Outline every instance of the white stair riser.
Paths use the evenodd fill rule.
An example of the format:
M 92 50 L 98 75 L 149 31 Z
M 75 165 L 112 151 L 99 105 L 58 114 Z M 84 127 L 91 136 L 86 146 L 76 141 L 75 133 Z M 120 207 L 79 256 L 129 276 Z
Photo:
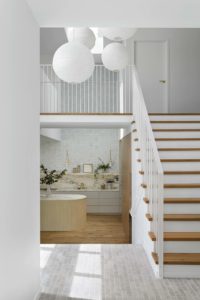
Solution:
M 164 213 L 169 214 L 200 214 L 200 204 L 181 204 L 183 203 L 178 204 L 172 203 L 174 204 L 166 204 L 165 202 L 164 207 Z
M 160 148 L 200 148 L 200 140 L 198 141 L 156 141 L 157 147 Z
M 164 188 L 164 197 L 171 197 L 169 198 L 174 197 L 176 198 L 181 197 L 199 197 L 200 195 L 200 188 Z
M 200 174 L 198 175 L 190 175 L 184 174 L 186 175 L 164 175 L 164 182 L 165 184 L 170 183 L 200 183 Z
M 152 128 L 155 129 L 157 128 L 162 129 L 200 129 L 200 123 L 151 123 Z
M 200 265 L 165 265 L 164 268 L 164 277 L 167 278 L 200 278 Z
M 164 252 L 167 253 L 199 253 L 200 245 L 200 241 L 164 241 Z
M 193 277 L 200 278 L 200 266 L 170 265 L 164 265 L 164 277 Z M 200 241 L 196 242 L 184 241 L 164 241 L 164 252 L 175 253 L 200 253 Z M 200 221 L 164 221 L 164 232 L 200 232 Z M 174 204 L 164 203 L 164 214 L 200 214 L 200 204 L 183 204 L 185 203 Z M 200 197 L 200 188 L 164 188 L 164 197 L 173 198 L 184 198 L 194 197 L 196 198 Z M 162 164 L 164 171 L 200 171 L 200 162 L 192 162 L 194 163 L 186 162 L 162 162 Z M 159 151 L 159 155 L 161 159 L 200 159 L 200 151 Z M 200 138 L 200 131 L 154 131 L 154 138 Z M 156 141 L 158 148 L 200 148 L 200 141 Z M 189 175 L 164 175 L 164 184 L 185 183 L 200 183 L 200 175 Z M 200 129 L 200 123 L 151 123 L 153 129 Z M 180 120 L 189 121 L 200 121 L 200 116 L 175 115 L 173 116 L 167 115 L 165 116 L 150 116 L 151 120 L 160 120 L 162 121 L 167 120 L 182 121 Z
M 159 151 L 159 155 L 161 159 L 168 159 L 172 158 L 177 159 L 200 159 L 200 151 Z
M 200 232 L 200 221 L 164 221 L 164 231 L 167 232 Z
M 170 121 L 200 121 L 200 115 L 162 115 L 158 116 L 160 115 L 155 116 L 151 115 L 152 116 L 149 116 L 151 121 L 167 121 L 165 120 Z
M 153 131 L 155 139 L 156 138 L 200 138 L 200 131 Z
M 185 171 L 189 170 L 198 171 L 200 170 L 200 162 L 162 162 L 162 164 L 164 171 Z

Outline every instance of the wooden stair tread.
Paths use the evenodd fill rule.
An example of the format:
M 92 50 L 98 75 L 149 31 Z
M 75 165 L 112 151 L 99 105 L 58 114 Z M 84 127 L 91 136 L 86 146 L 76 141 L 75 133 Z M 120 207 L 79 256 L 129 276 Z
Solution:
M 166 124 L 164 123 L 169 124 L 169 123 L 176 124 L 180 124 L 184 123 L 189 124 L 193 124 L 198 123 L 196 124 L 200 123 L 200 120 L 164 120 L 162 121 L 156 120 L 154 121 L 150 121 L 151 123 L 158 124 Z
M 164 184 L 164 188 L 200 188 L 200 184 L 196 184 L 195 182 L 195 184 L 191 183 L 175 183 L 173 184 Z
M 148 220 L 148 221 L 152 221 L 153 220 L 152 216 L 148 213 L 145 215 Z
M 158 151 L 200 151 L 200 148 L 195 148 L 196 147 L 192 148 L 158 148 Z M 140 151 L 140 148 L 136 148 L 135 151 Z
M 200 253 L 164 253 L 164 264 L 183 265 L 200 265 Z M 153 252 L 152 255 L 153 258 L 156 264 L 158 264 L 158 257 L 157 253 Z
M 176 183 L 172 184 L 164 184 L 164 188 L 200 188 L 200 184 L 196 183 L 195 184 L 191 183 Z M 144 182 L 143 184 L 142 182 L 141 187 L 146 188 L 147 188 L 147 186 Z
M 200 162 L 200 159 L 161 159 L 161 162 Z M 137 159 L 137 162 L 141 162 L 141 159 Z
M 194 171 L 190 170 L 192 171 L 164 171 L 164 175 L 200 175 L 200 171 Z M 144 175 L 144 171 L 139 171 L 139 174 Z
M 200 173 L 200 171 L 164 171 L 164 175 L 199 175 Z
M 147 188 L 147 185 L 143 183 L 142 182 L 141 187 L 146 188 Z
M 200 159 L 161 159 L 161 162 L 200 162 Z
M 181 115 L 186 116 L 184 115 L 189 116 L 200 115 L 200 113 L 199 113 L 193 112 L 195 113 L 150 113 L 147 115 L 154 116 L 159 116 L 159 115 L 163 116 L 167 115 L 166 116 L 170 115 L 168 116 L 173 115 L 171 116 L 177 115 L 177 116 Z
M 164 220 L 167 221 L 173 220 L 176 221 L 176 220 L 179 221 L 183 220 L 184 221 L 200 221 L 200 214 L 164 214 Z
M 189 203 L 187 204 L 194 203 L 200 203 L 200 198 L 164 198 L 164 203 L 169 203 L 167 204 L 174 203 L 178 203 L 176 204 L 181 203 Z
M 151 129 L 155 132 L 200 132 L 200 129 L 190 129 L 192 128 L 184 129 L 186 128 L 182 129 L 177 129 L 179 128 L 175 129 L 176 128 L 172 129 L 166 129 L 159 128 L 155 129 Z
M 158 148 L 158 151 L 200 151 L 200 148 Z
M 164 214 L 164 221 L 200 221 L 200 214 Z M 153 219 L 153 217 L 148 213 L 147 212 L 146 217 L 149 221 L 152 221 Z
M 155 138 L 156 141 L 200 141 L 200 138 Z
M 197 203 L 196 204 L 200 203 L 200 198 L 164 198 L 164 203 L 167 204 L 193 204 Z M 149 203 L 149 199 L 146 197 L 142 198 L 147 205 Z
M 164 237 L 163 235 L 164 241 L 200 241 L 200 232 L 164 232 Z M 156 241 L 156 236 L 154 232 L 149 232 L 149 235 L 152 241 Z

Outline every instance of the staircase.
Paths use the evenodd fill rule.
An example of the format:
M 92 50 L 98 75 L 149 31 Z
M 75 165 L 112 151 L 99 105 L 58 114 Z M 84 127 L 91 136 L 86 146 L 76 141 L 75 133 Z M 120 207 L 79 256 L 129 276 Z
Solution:
M 163 259 L 164 269 L 163 273 L 165 277 L 191 277 L 200 278 L 200 114 L 150 114 L 150 120 L 163 169 L 164 177 L 164 194 L 163 198 L 164 206 L 164 230 L 163 234 L 164 244 L 164 254 Z M 150 229 L 153 216 L 148 211 L 149 200 L 146 195 L 143 200 L 147 208 L 146 219 L 150 224 Z M 157 238 L 156 233 L 151 228 L 148 234 L 150 239 L 154 244 Z M 152 252 L 153 262 L 158 265 L 158 253 Z M 144 178 L 145 172 L 142 168 L 141 160 L 139 157 L 138 162 L 141 166 L 139 173 Z M 142 182 L 141 187 L 145 190 L 147 187 L 147 182 Z M 140 148 L 136 147 L 136 151 L 140 152 Z M 134 142 L 137 142 L 137 137 Z

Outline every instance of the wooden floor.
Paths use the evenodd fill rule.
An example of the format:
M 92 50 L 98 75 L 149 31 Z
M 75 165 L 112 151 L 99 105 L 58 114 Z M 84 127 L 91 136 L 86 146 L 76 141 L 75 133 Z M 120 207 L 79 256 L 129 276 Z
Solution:
M 87 243 L 112 244 L 125 244 L 129 243 L 129 238 L 126 237 L 122 225 L 121 216 L 115 215 L 100 215 L 89 214 L 87 217 L 87 225 L 85 231 L 58 232 L 41 232 L 41 243 L 46 244 L 44 243 L 51 244 L 49 243 L 58 244 L 74 244 L 78 243 L 78 244 L 82 243 L 87 244 Z

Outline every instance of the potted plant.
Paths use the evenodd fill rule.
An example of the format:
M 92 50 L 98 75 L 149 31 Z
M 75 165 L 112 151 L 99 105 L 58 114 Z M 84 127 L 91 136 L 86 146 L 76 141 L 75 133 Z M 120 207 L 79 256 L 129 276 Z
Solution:
M 100 171 L 105 172 L 111 168 L 110 163 L 106 163 L 108 164 L 104 163 L 104 162 L 100 157 L 99 159 L 101 162 L 102 163 L 98 165 L 95 171 L 95 173 L 99 173 L 97 172 Z
M 40 179 L 40 184 L 46 184 L 47 188 L 47 194 L 50 194 L 51 192 L 51 185 L 56 182 L 66 174 L 66 169 L 65 169 L 60 172 L 59 172 L 55 170 L 49 170 L 42 164 L 40 165 L 41 175 L 42 175 Z

